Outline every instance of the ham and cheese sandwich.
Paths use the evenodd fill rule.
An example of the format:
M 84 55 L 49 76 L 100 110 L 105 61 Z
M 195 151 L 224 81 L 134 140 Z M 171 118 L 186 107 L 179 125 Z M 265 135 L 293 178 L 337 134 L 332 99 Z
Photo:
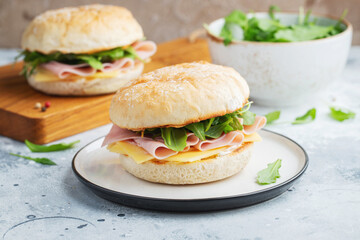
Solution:
M 215 181 L 229 177 L 241 171 L 247 164 L 251 156 L 251 150 L 254 142 L 261 141 L 261 137 L 256 132 L 266 124 L 266 118 L 250 112 L 249 91 L 247 83 L 234 69 L 205 62 L 193 62 L 180 64 L 163 68 L 144 74 L 139 78 L 125 85 L 114 95 L 110 109 L 110 115 L 113 125 L 110 131 L 103 141 L 103 145 L 113 152 L 119 153 L 119 162 L 125 170 L 137 177 L 149 181 L 170 184 L 194 184 Z
M 135 79 L 141 75 L 145 62 L 150 61 L 150 57 L 155 53 L 157 48 L 154 42 L 145 40 L 142 28 L 132 15 L 130 11 L 122 7 L 96 4 L 78 7 L 72 7 L 48 11 L 36 17 L 29 25 L 23 34 L 22 41 L 24 64 L 23 73 L 31 86 L 38 90 L 49 94 L 62 95 L 89 95 L 104 94 L 114 92 L 129 81 Z

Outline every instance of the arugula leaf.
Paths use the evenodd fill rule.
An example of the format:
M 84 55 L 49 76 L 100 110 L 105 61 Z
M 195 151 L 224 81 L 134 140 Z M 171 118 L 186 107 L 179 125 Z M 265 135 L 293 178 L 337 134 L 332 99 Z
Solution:
M 311 22 L 311 10 L 308 10 L 304 15 L 304 9 L 300 7 L 299 12 L 298 23 L 288 26 L 280 23 L 280 20 L 275 18 L 275 12 L 281 10 L 276 6 L 271 5 L 268 12 L 270 18 L 257 18 L 256 16 L 248 17 L 244 12 L 237 10 L 232 11 L 229 15 L 225 17 L 225 23 L 221 31 L 220 35 L 224 40 L 224 44 L 227 45 L 233 41 L 235 26 L 240 27 L 243 31 L 243 39 L 247 41 L 270 42 L 290 42 L 305 41 L 324 38 L 341 33 L 344 30 L 342 26 L 342 21 L 347 12 L 345 11 L 336 24 L 328 26 L 316 25 L 317 20 L 315 17 Z
M 225 46 L 229 45 L 232 42 L 233 38 L 232 33 L 228 25 L 226 24 L 225 24 L 221 31 L 220 36 L 221 37 L 224 39 L 223 42 Z
M 239 115 L 235 113 L 236 114 L 228 114 L 232 117 L 232 121 L 229 125 L 234 129 L 232 130 L 242 130 L 243 128 L 243 127 L 240 122 L 237 116 Z
M 277 159 L 276 161 L 267 165 L 267 168 L 264 169 L 258 172 L 257 177 L 257 183 L 261 185 L 265 185 L 273 183 L 277 182 L 276 181 L 276 179 L 280 177 L 279 168 L 280 170 L 282 160 L 281 159 Z
M 170 148 L 170 149 L 179 152 L 177 151 L 181 151 L 186 147 L 186 143 L 187 137 L 186 130 L 183 128 L 173 128 L 169 127 L 171 128 L 161 128 L 161 135 L 163 139 L 166 146 Z
M 334 30 L 334 26 L 329 26 L 307 25 L 294 25 L 289 29 L 285 29 L 277 31 L 274 36 L 276 41 L 283 41 L 292 42 L 301 41 L 305 41 L 323 38 L 330 36 L 331 36 L 331 31 Z
M 243 125 L 252 125 L 255 121 L 256 114 L 249 111 L 247 111 L 242 113 L 241 112 L 240 117 L 243 118 Z
M 248 102 L 240 109 L 231 113 L 225 114 L 225 115 L 208 119 L 195 123 L 189 124 L 181 128 L 151 128 L 143 130 L 143 134 L 153 138 L 160 136 L 162 137 L 166 145 L 171 149 L 176 151 L 180 151 L 184 149 L 186 145 L 187 133 L 190 132 L 194 133 L 199 139 L 204 140 L 208 138 L 218 138 L 224 133 L 243 129 L 243 125 L 249 125 L 254 123 L 255 118 L 255 114 L 250 112 L 249 109 L 252 102 Z M 243 118 L 243 123 L 240 123 L 239 118 Z
M 34 158 L 26 156 L 16 154 L 12 153 L 8 153 L 11 155 L 23 158 L 29 160 L 31 160 L 44 165 L 56 165 L 56 163 L 51 160 L 47 158 Z
M 205 133 L 206 136 L 212 138 L 216 138 L 220 137 L 229 124 L 233 121 L 232 118 L 231 118 L 226 121 L 220 124 L 210 127 L 211 128 L 207 131 Z M 227 130 L 229 130 L 228 128 Z
M 73 54 L 71 53 L 67 54 L 63 54 L 59 52 L 48 54 L 43 54 L 39 52 L 33 52 L 25 50 L 20 53 L 15 59 L 18 59 L 23 56 L 25 64 L 21 73 L 26 76 L 33 74 L 34 70 L 41 64 L 46 63 L 52 61 L 56 61 L 61 63 L 70 64 L 74 64 L 87 63 L 92 67 L 96 69 L 102 69 L 102 63 L 114 61 L 124 57 L 129 57 L 129 58 L 142 60 L 136 53 L 136 51 L 130 46 L 126 48 L 120 47 L 90 54 Z
M 334 119 L 341 122 L 348 119 L 352 119 L 355 118 L 356 114 L 353 112 L 349 110 L 345 109 L 338 108 L 332 107 L 330 107 L 330 116 Z
M 275 14 L 274 16 L 275 11 L 280 11 L 280 8 L 279 7 L 275 5 L 271 5 L 269 8 L 269 12 L 268 13 L 271 19 L 275 20 Z
M 193 123 L 186 126 L 184 127 L 194 133 L 196 137 L 197 136 L 200 140 L 205 140 L 206 138 L 205 139 L 205 134 L 204 123 L 202 122 L 196 122 L 198 123 Z
M 247 17 L 245 13 L 241 11 L 237 10 L 233 10 L 229 15 L 224 18 L 225 22 L 225 23 L 221 31 L 220 36 L 221 37 L 225 40 L 223 40 L 225 46 L 226 46 L 232 42 L 233 38 L 233 33 L 231 30 L 231 25 L 237 25 L 241 27 L 242 29 L 247 28 Z
M 206 119 L 205 125 L 206 123 L 205 128 L 204 132 L 205 130 L 205 132 L 209 130 L 215 119 L 216 118 L 212 118 L 207 120 Z
M 25 140 L 25 143 L 28 148 L 33 152 L 46 152 L 59 151 L 71 148 L 76 144 L 80 142 L 80 140 L 75 141 L 70 143 L 61 143 L 47 146 L 43 145 L 38 145 L 31 142 L 27 140 Z
M 95 69 L 102 69 L 103 67 L 102 63 L 101 62 L 101 61 L 96 58 L 92 56 L 81 55 L 77 57 L 79 58 L 77 59 L 80 59 L 87 63 L 92 67 Z
M 309 110 L 304 114 L 305 115 L 296 118 L 295 121 L 292 122 L 292 124 L 304 124 L 309 123 L 315 120 L 316 116 L 316 110 L 317 109 L 313 108 Z
M 280 111 L 273 111 L 275 112 L 271 112 L 265 115 L 265 116 L 267 120 L 267 124 L 271 124 L 274 121 L 279 119 L 280 117 Z

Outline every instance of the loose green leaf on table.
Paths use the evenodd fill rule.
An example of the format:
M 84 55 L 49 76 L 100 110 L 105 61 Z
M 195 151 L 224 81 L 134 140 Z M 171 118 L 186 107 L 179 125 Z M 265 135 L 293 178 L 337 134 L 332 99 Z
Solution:
M 280 177 L 279 168 L 280 170 L 282 160 L 281 159 L 277 159 L 276 161 L 267 165 L 267 168 L 264 169 L 258 172 L 257 177 L 257 183 L 261 185 L 264 185 L 274 183 L 276 182 L 276 179 Z
M 349 110 L 345 109 L 338 108 L 334 107 L 330 107 L 330 116 L 334 119 L 341 122 L 348 119 L 352 119 L 355 118 L 356 114 L 353 112 Z
M 10 155 L 11 155 L 23 158 L 29 160 L 31 160 L 44 165 L 56 165 L 56 163 L 51 160 L 47 158 L 34 158 L 27 156 L 20 155 L 18 154 L 10 153 Z
M 80 142 L 80 140 L 75 141 L 70 143 L 61 143 L 47 146 L 43 145 L 38 145 L 31 142 L 27 140 L 25 140 L 25 143 L 28 148 L 33 152 L 46 152 L 59 151 L 71 148 L 76 144 Z
M 304 114 L 305 115 L 296 118 L 295 121 L 292 122 L 292 124 L 304 124 L 309 123 L 315 120 L 316 116 L 316 110 L 317 109 L 313 108 L 309 110 Z
M 265 115 L 265 116 L 267 120 L 267 124 L 271 124 L 274 121 L 279 119 L 280 117 L 280 111 L 273 111 L 275 112 L 271 112 Z

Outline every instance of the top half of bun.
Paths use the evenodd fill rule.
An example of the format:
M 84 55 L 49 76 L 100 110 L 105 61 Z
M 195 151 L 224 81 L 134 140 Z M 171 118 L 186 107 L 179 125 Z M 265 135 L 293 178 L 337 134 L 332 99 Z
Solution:
M 130 11 L 125 8 L 117 6 L 95 4 L 86 6 L 76 7 L 71 7 L 48 11 L 36 17 L 29 25 L 23 34 L 22 39 L 22 48 L 31 51 L 37 51 L 46 54 L 53 52 L 70 53 L 89 53 L 106 50 L 131 44 L 144 37 L 142 28 L 132 15 Z
M 123 128 L 134 130 L 141 130 L 146 128 L 169 127 L 180 127 L 192 123 L 233 112 L 241 108 L 247 102 L 249 95 L 249 88 L 246 82 L 237 71 L 231 68 L 204 62 L 193 62 L 180 64 L 163 68 L 144 74 L 139 78 L 120 88 L 113 98 L 110 109 L 110 117 L 113 123 Z

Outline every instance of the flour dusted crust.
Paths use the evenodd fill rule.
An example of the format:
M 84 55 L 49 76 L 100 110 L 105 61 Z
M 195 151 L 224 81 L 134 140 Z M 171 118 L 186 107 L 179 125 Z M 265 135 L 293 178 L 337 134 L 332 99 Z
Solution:
M 144 64 L 140 62 L 137 62 L 134 67 L 128 70 L 121 71 L 117 77 L 111 78 L 101 78 L 89 80 L 85 78 L 80 78 L 75 81 L 69 81 L 43 82 L 36 82 L 33 77 L 35 75 L 30 75 L 27 79 L 30 86 L 31 86 L 35 89 L 48 94 L 59 95 L 69 95 L 78 96 L 95 95 L 111 93 L 115 92 L 122 86 L 132 80 L 140 76 L 143 70 Z
M 114 95 L 110 109 L 110 117 L 113 123 L 122 128 L 126 128 L 132 130 L 141 130 L 146 128 L 165 127 L 180 127 L 192 123 L 233 112 L 241 108 L 246 103 L 249 96 L 249 88 L 245 80 L 233 68 L 202 62 L 194 62 L 180 64 L 163 68 L 144 74 L 139 78 L 120 88 L 118 92 Z
M 247 143 L 233 152 L 227 155 L 213 157 L 191 163 L 182 163 L 166 162 L 166 159 L 160 162 L 150 161 L 141 164 L 137 164 L 133 159 L 127 156 L 120 154 L 120 163 L 126 171 L 139 178 L 152 182 L 171 184 L 196 184 L 217 181 L 234 175 L 242 170 L 250 160 L 253 143 Z
M 36 17 L 29 25 L 23 34 L 22 39 L 22 48 L 31 51 L 37 51 L 46 54 L 58 51 L 62 53 L 89 53 L 106 50 L 131 44 L 144 37 L 142 28 L 139 24 L 133 17 L 130 11 L 125 8 L 117 6 L 94 4 L 96 5 L 90 5 L 78 7 L 70 7 L 48 11 Z

